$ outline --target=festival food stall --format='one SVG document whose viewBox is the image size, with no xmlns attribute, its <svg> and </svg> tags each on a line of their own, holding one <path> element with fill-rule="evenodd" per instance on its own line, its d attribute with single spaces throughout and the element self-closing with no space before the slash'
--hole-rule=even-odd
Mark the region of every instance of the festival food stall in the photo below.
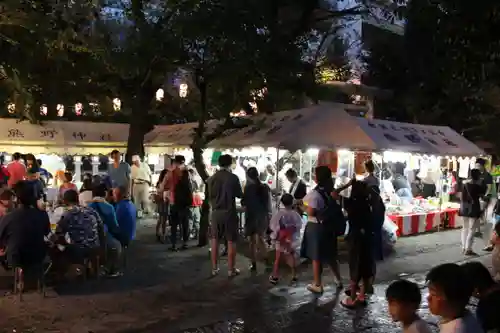
<svg viewBox="0 0 500 333">
<path fill-rule="evenodd" d="M 326 165 L 333 167 L 337 185 L 347 182 L 355 172 L 358 179 L 363 178 L 363 163 L 370 158 L 378 165 L 376 174 L 381 183 L 382 194 L 385 199 L 387 207 L 387 217 L 397 225 L 398 235 L 403 236 L 416 234 L 436 229 L 442 226 L 453 228 L 460 225 L 457 218 L 458 204 L 448 200 L 450 174 L 457 169 L 457 161 L 461 159 L 467 173 L 476 156 L 483 155 L 483 151 L 448 127 L 410 124 L 379 120 L 371 120 L 350 116 L 344 111 L 342 104 L 322 104 L 305 109 L 281 112 L 271 115 L 259 115 L 254 117 L 253 124 L 244 129 L 227 131 L 222 137 L 210 143 L 210 147 L 227 148 L 242 148 L 252 146 L 258 146 L 269 149 L 278 147 L 277 151 L 278 159 L 287 151 L 315 149 L 319 152 L 317 165 Z M 423 195 L 412 191 L 412 184 L 416 178 L 423 184 L 423 189 L 434 188 L 429 194 Z M 343 195 L 349 195 L 348 190 Z"/>
<path fill-rule="evenodd" d="M 391 121 L 375 119 L 356 118 L 357 123 L 377 145 L 377 150 L 383 154 L 374 154 L 373 159 L 378 164 L 381 183 L 381 190 L 387 201 L 386 205 L 388 217 L 398 225 L 398 235 L 411 235 L 433 230 L 443 227 L 454 228 L 461 225 L 458 215 L 459 204 L 450 200 L 449 193 L 451 192 L 454 175 L 467 179 L 469 170 L 474 164 L 476 156 L 480 156 L 484 154 L 482 150 L 449 127 L 403 123 Z"/>
<path fill-rule="evenodd" d="M 128 124 L 53 121 L 42 122 L 41 124 L 32 124 L 28 122 L 19 122 L 14 119 L 2 119 L 0 135 L 0 150 L 3 154 L 4 162 L 9 162 L 13 153 L 18 152 L 22 154 L 31 153 L 42 160 L 42 166 L 55 176 L 61 170 L 66 170 L 69 156 L 74 167 L 74 178 L 76 182 L 80 182 L 84 158 L 90 159 L 93 173 L 97 173 L 101 162 L 100 156 L 109 154 L 111 150 L 115 149 L 125 152 L 128 136 Z"/>
</svg>

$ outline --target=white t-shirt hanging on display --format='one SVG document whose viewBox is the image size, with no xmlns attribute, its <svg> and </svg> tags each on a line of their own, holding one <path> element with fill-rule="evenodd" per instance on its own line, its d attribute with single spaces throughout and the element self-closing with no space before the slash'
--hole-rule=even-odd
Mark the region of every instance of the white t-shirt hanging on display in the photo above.
<svg viewBox="0 0 500 333">
<path fill-rule="evenodd" d="M 470 169 L 472 169 L 476 168 L 476 159 L 475 157 L 471 157 L 470 160 Z"/>
<path fill-rule="evenodd" d="M 468 178 L 469 169 L 470 163 L 470 159 L 468 158 L 459 158 L 458 160 L 459 164 L 458 175 L 459 178 Z"/>
</svg>

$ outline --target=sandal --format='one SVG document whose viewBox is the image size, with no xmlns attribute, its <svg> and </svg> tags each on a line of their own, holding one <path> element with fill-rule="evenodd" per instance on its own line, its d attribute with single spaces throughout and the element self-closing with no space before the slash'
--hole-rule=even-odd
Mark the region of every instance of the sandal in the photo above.
<svg viewBox="0 0 500 333">
<path fill-rule="evenodd" d="M 355 301 L 355 303 L 362 306 L 366 306 L 367 304 L 366 296 L 362 296 L 358 295 Z"/>
<path fill-rule="evenodd" d="M 347 297 L 339 303 L 347 309 L 355 309 L 357 305 L 357 303 L 355 299 L 354 301 L 351 297 Z"/>
<path fill-rule="evenodd" d="M 473 250 L 468 249 L 470 250 L 466 250 L 464 253 L 464 255 L 469 256 L 477 256 L 477 252 L 476 254 Z"/>
<path fill-rule="evenodd" d="M 273 285 L 277 285 L 279 281 L 279 278 L 273 275 L 272 274 L 269 278 L 269 282 Z"/>
</svg>

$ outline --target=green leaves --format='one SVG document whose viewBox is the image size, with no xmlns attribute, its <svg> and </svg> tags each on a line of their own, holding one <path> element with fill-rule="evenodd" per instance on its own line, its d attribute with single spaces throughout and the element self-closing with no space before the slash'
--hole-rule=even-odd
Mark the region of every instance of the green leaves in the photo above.
<svg viewBox="0 0 500 333">
<path fill-rule="evenodd" d="M 497 56 L 500 52 L 500 43 L 495 33 L 500 27 L 500 20 L 497 14 L 500 9 L 500 3 L 493 1 L 484 1 L 479 4 L 474 2 L 458 0 L 421 0 L 410 1 L 404 13 L 407 21 L 402 46 L 393 39 L 386 39 L 382 43 L 370 45 L 371 56 L 367 59 L 369 64 L 368 73 L 372 84 L 393 90 L 396 99 L 389 104 L 396 105 L 400 110 L 390 116 L 426 123 L 450 125 L 459 131 L 473 127 L 477 133 L 466 132 L 471 135 L 480 134 L 482 128 L 486 133 L 486 126 L 497 122 L 484 119 L 498 119 L 500 109 L 495 97 L 496 88 L 500 86 L 500 64 Z M 383 113 L 386 109 L 377 108 Z M 498 116 L 489 117 L 493 114 Z"/>
</svg>

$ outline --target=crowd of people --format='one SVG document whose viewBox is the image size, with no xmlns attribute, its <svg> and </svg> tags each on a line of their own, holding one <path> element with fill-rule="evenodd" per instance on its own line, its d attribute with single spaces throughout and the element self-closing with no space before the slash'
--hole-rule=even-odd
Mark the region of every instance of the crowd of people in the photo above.
<svg viewBox="0 0 500 333">
<path fill-rule="evenodd" d="M 322 276 L 325 265 L 331 267 L 338 290 L 343 289 L 338 260 L 337 238 L 344 235 L 348 247 L 349 285 L 341 304 L 348 309 L 366 305 L 366 298 L 373 290 L 377 261 L 383 259 L 381 236 L 385 212 L 373 161 L 365 162 L 366 176 L 360 181 L 354 175 L 350 182 L 340 188 L 335 188 L 331 170 L 324 166 L 317 167 L 314 174 L 316 186 L 311 191 L 292 168 L 285 173 L 291 187 L 281 195 L 278 209 L 274 210 L 273 193 L 254 166 L 245 170 L 247 180 L 243 181 L 231 170 L 235 160 L 229 155 L 221 155 L 218 160 L 218 170 L 203 183 L 181 155 L 174 157 L 170 166 L 161 172 L 156 188 L 158 220 L 156 234 L 158 241 L 164 243 L 169 229 L 170 250 L 187 249 L 189 239 L 201 236 L 200 210 L 206 195 L 210 210 L 208 235 L 211 240 L 212 277 L 219 274 L 219 243 L 225 243 L 228 257 L 228 277 L 235 277 L 241 273 L 236 264 L 236 245 L 240 232 L 239 212 L 245 212 L 244 232 L 250 244 L 250 271 L 256 271 L 259 256 L 267 256 L 271 244 L 276 254 L 269 282 L 276 286 L 280 280 L 280 263 L 283 259 L 291 269 L 291 284 L 298 281 L 296 269 L 299 256 L 312 262 L 313 281 L 306 288 L 316 294 L 324 293 Z M 138 210 L 149 211 L 149 186 L 151 182 L 151 170 L 143 166 L 138 155 L 132 158 L 132 167 L 123 161 L 118 150 L 111 153 L 112 162 L 108 178 L 85 177 L 80 190 L 72 181 L 72 173 L 63 173 L 57 196 L 59 208 L 47 211 L 44 187 L 51 176 L 31 154 L 26 155 L 24 163 L 20 154 L 13 154 L 13 161 L 1 170 L 3 185 L 0 191 L 0 263 L 7 269 L 40 266 L 49 255 L 57 272 L 64 272 L 73 265 L 86 269 L 85 260 L 100 253 L 104 259 L 105 274 L 113 277 L 121 275 L 121 255 L 135 237 Z M 429 291 L 428 301 L 431 312 L 443 318 L 442 332 L 489 332 L 500 327 L 495 311 L 500 305 L 500 289 L 487 269 L 478 262 L 461 265 L 446 264 L 433 268 L 427 276 Z M 390 314 L 401 323 L 405 332 L 429 332 L 428 326 L 415 314 L 421 303 L 420 289 L 412 282 L 400 280 L 390 285 L 386 293 Z M 462 192 L 460 214 L 465 217 L 462 248 L 465 254 L 471 254 L 472 233 L 483 213 L 480 202 L 488 192 L 483 170 L 479 168 L 471 171 L 471 180 L 465 184 Z M 494 252 L 494 268 L 498 274 L 500 223 L 496 223 L 491 241 Z M 466 308 L 471 296 L 478 296 L 477 319 L 470 315 Z M 349 187 L 350 197 L 340 196 Z M 302 236 L 301 231 L 304 219 L 308 220 Z M 500 220 L 500 207 L 494 211 Z"/>
<path fill-rule="evenodd" d="M 121 275 L 120 268 L 120 258 L 123 251 L 135 237 L 137 215 L 135 206 L 130 199 L 130 182 L 119 183 L 120 175 L 111 173 L 110 182 L 105 181 L 94 183 L 91 177 L 86 177 L 80 190 L 72 181 L 72 174 L 68 172 L 61 174 L 61 183 L 54 206 L 48 205 L 45 188 L 48 180 L 52 175 L 42 169 L 32 154 L 27 154 L 22 162 L 21 154 L 15 153 L 12 161 L 2 171 L 5 181 L 0 191 L 0 262 L 5 269 L 27 269 L 42 265 L 48 256 L 58 277 L 64 277 L 73 266 L 79 275 L 91 268 L 84 265 L 91 257 L 100 257 L 105 267 L 103 272 L 100 267 L 91 267 L 96 274 L 105 274 L 112 277 Z M 112 154 L 116 161 L 122 158 L 115 150 Z"/>
<path fill-rule="evenodd" d="M 382 257 L 380 237 L 385 213 L 385 208 L 380 195 L 378 180 L 373 176 L 374 166 L 372 161 L 366 162 L 367 176 L 365 181 L 356 181 L 356 178 L 341 188 L 335 189 L 331 170 L 327 167 L 317 167 L 315 171 L 316 187 L 308 193 L 305 183 L 292 168 L 285 173 L 291 186 L 281 197 L 280 209 L 273 213 L 271 189 L 260 180 L 257 169 L 251 167 L 246 170 L 246 181 L 242 184 L 239 178 L 230 170 L 234 160 L 230 155 L 222 155 L 219 159 L 219 168 L 207 181 L 207 191 L 210 208 L 210 223 L 212 275 L 219 274 L 218 259 L 219 241 L 227 242 L 229 277 L 238 275 L 240 271 L 235 264 L 235 242 L 238 236 L 238 211 L 236 199 L 240 198 L 241 208 L 245 213 L 244 231 L 250 245 L 250 271 L 256 271 L 259 253 L 267 254 L 266 238 L 272 242 L 276 251 L 273 273 L 269 278 L 270 283 L 277 284 L 279 280 L 278 268 L 281 260 L 285 259 L 292 271 L 292 283 L 297 281 L 295 266 L 299 256 L 311 260 L 313 269 L 313 282 L 306 287 L 313 293 L 323 293 L 322 274 L 324 265 L 330 266 L 334 274 L 338 287 L 343 288 L 337 258 L 337 237 L 345 235 L 348 218 L 349 226 L 346 238 L 349 249 L 350 285 L 347 292 L 350 296 L 342 303 L 347 307 L 354 307 L 365 302 L 365 293 L 371 290 L 375 275 L 375 262 Z M 339 193 L 352 186 L 350 198 L 341 197 Z M 305 215 L 308 221 L 302 238 L 300 233 Z M 300 253 L 295 252 L 300 247 Z"/>
<path fill-rule="evenodd" d="M 281 198 L 281 208 L 273 214 L 270 203 L 270 189 L 260 181 L 255 170 L 251 167 L 246 172 L 247 177 L 243 187 L 237 176 L 231 172 L 232 158 L 228 155 L 222 155 L 219 159 L 219 170 L 207 180 L 209 202 L 211 207 L 212 275 L 219 274 L 217 249 L 221 240 L 226 240 L 228 248 L 228 274 L 231 278 L 241 272 L 236 268 L 234 244 L 237 236 L 237 213 L 236 198 L 241 198 L 241 205 L 246 213 L 244 232 L 249 239 L 251 250 L 250 270 L 256 270 L 256 250 L 268 234 L 275 244 L 276 254 L 273 271 L 268 280 L 273 284 L 279 283 L 279 263 L 283 258 L 291 269 L 291 283 L 297 282 L 296 265 L 298 256 L 308 259 L 312 262 L 313 282 L 307 286 L 308 291 L 318 294 L 323 293 L 322 273 L 325 265 L 331 267 L 338 289 L 343 288 L 337 257 L 337 236 L 345 234 L 349 259 L 349 286 L 345 291 L 346 296 L 341 303 L 344 307 L 353 308 L 366 305 L 366 296 L 373 292 L 373 285 L 376 274 L 376 262 L 384 258 L 381 248 L 381 234 L 385 213 L 385 207 L 380 194 L 378 179 L 373 174 L 375 168 L 372 160 L 365 163 L 366 175 L 361 182 L 354 177 L 344 187 L 335 189 L 332 174 L 329 168 L 320 166 L 315 169 L 316 187 L 307 193 L 305 185 L 294 170 L 287 170 L 286 175 L 292 186 Z M 429 291 L 428 301 L 431 312 L 443 318 L 442 332 L 489 332 L 500 327 L 500 323 L 495 313 L 500 305 L 500 288 L 486 267 L 476 262 L 459 266 L 455 264 L 446 264 L 433 268 L 427 276 Z M 418 318 L 417 313 L 421 300 L 420 287 L 409 281 L 401 280 L 393 283 L 387 290 L 389 310 L 394 319 L 401 322 L 404 332 L 430 332 L 426 323 Z M 477 320 L 465 309 L 471 296 L 479 297 L 480 301 L 477 310 Z M 302 240 L 300 232 L 304 212 L 308 218 Z M 493 244 L 497 248 L 500 224 L 496 223 Z M 340 193 L 350 186 L 350 198 L 341 197 Z M 478 170 L 472 170 L 472 180 L 476 179 Z M 301 242 L 300 253 L 294 251 Z M 346 220 L 349 228 L 346 233 Z"/>
</svg>

